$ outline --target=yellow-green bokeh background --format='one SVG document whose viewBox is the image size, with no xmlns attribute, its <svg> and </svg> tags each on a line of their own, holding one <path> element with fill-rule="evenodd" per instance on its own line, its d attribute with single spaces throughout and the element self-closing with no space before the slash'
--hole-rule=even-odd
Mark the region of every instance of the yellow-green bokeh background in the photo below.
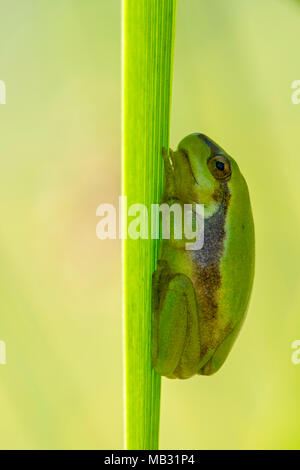
<svg viewBox="0 0 300 470">
<path fill-rule="evenodd" d="M 102 448 L 122 448 L 122 335 L 120 241 L 98 241 L 95 234 L 97 206 L 103 202 L 117 202 L 120 191 L 120 162 L 121 10 L 119 0 L 0 0 L 0 77 L 7 85 L 7 105 L 0 105 L 0 145 L 1 163 L 0 206 L 1 296 L 0 339 L 7 343 L 7 366 L 0 366 L 0 449 L 44 448 L 61 449 Z M 255 284 L 247 320 L 232 353 L 221 371 L 213 378 L 196 377 L 187 381 L 162 381 L 161 449 L 235 448 L 300 448 L 300 367 L 291 363 L 291 343 L 300 337 L 300 152 L 299 147 L 300 107 L 291 102 L 291 83 L 300 77 L 300 5 L 294 0 L 179 0 L 175 51 L 171 141 L 173 148 L 186 133 L 200 131 L 208 134 L 236 158 L 249 183 L 256 225 L 257 255 Z"/>
</svg>

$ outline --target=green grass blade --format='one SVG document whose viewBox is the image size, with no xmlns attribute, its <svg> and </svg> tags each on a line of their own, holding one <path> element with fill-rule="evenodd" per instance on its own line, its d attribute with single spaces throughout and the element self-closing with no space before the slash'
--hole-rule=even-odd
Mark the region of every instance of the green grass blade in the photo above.
<svg viewBox="0 0 300 470">
<path fill-rule="evenodd" d="M 177 0 L 123 0 L 123 168 L 123 194 L 127 196 L 128 207 L 136 203 L 146 204 L 150 220 L 150 203 L 159 203 L 163 182 L 163 173 L 161 151 L 162 147 L 168 148 L 169 134 L 173 52 Z M 158 253 L 158 240 L 133 240 L 128 238 L 123 245 L 124 306 L 125 324 L 125 395 L 126 449 L 158 449 L 161 378 L 151 368 L 151 279 Z"/>
</svg>

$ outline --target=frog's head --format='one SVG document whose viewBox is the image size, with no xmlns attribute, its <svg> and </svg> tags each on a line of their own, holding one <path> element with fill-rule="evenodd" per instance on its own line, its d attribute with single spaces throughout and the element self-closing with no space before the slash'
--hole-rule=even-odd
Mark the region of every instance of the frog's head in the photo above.
<svg viewBox="0 0 300 470">
<path fill-rule="evenodd" d="M 239 182 L 243 178 L 235 161 L 222 149 L 214 142 L 204 135 L 199 133 L 194 133 L 186 137 L 179 143 L 177 151 L 170 153 L 173 169 L 174 184 L 179 197 L 182 201 L 193 202 L 203 204 L 213 212 L 219 205 L 230 190 L 231 185 Z"/>
</svg>

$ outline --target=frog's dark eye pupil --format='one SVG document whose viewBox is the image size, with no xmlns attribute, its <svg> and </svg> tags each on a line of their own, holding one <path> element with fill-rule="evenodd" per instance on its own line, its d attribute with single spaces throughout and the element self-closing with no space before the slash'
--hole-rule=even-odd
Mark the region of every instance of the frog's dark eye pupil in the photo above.
<svg viewBox="0 0 300 470">
<path fill-rule="evenodd" d="M 224 182 L 229 180 L 231 176 L 231 167 L 230 162 L 228 158 L 222 155 L 213 155 L 207 160 L 207 164 L 210 171 L 215 179 Z"/>
<path fill-rule="evenodd" d="M 221 171 L 224 171 L 225 165 L 223 162 L 219 161 L 217 161 L 216 164 L 216 168 Z"/>
</svg>

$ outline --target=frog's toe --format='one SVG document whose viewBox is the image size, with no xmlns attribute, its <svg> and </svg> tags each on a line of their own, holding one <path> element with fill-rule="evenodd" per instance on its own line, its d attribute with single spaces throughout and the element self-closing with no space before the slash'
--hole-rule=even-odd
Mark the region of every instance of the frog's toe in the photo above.
<svg viewBox="0 0 300 470">
<path fill-rule="evenodd" d="M 239 328 L 237 327 L 232 330 L 224 340 L 217 348 L 212 356 L 201 368 L 198 373 L 200 375 L 205 375 L 209 376 L 214 374 L 219 370 L 225 361 L 230 351 L 239 332 Z"/>
</svg>

